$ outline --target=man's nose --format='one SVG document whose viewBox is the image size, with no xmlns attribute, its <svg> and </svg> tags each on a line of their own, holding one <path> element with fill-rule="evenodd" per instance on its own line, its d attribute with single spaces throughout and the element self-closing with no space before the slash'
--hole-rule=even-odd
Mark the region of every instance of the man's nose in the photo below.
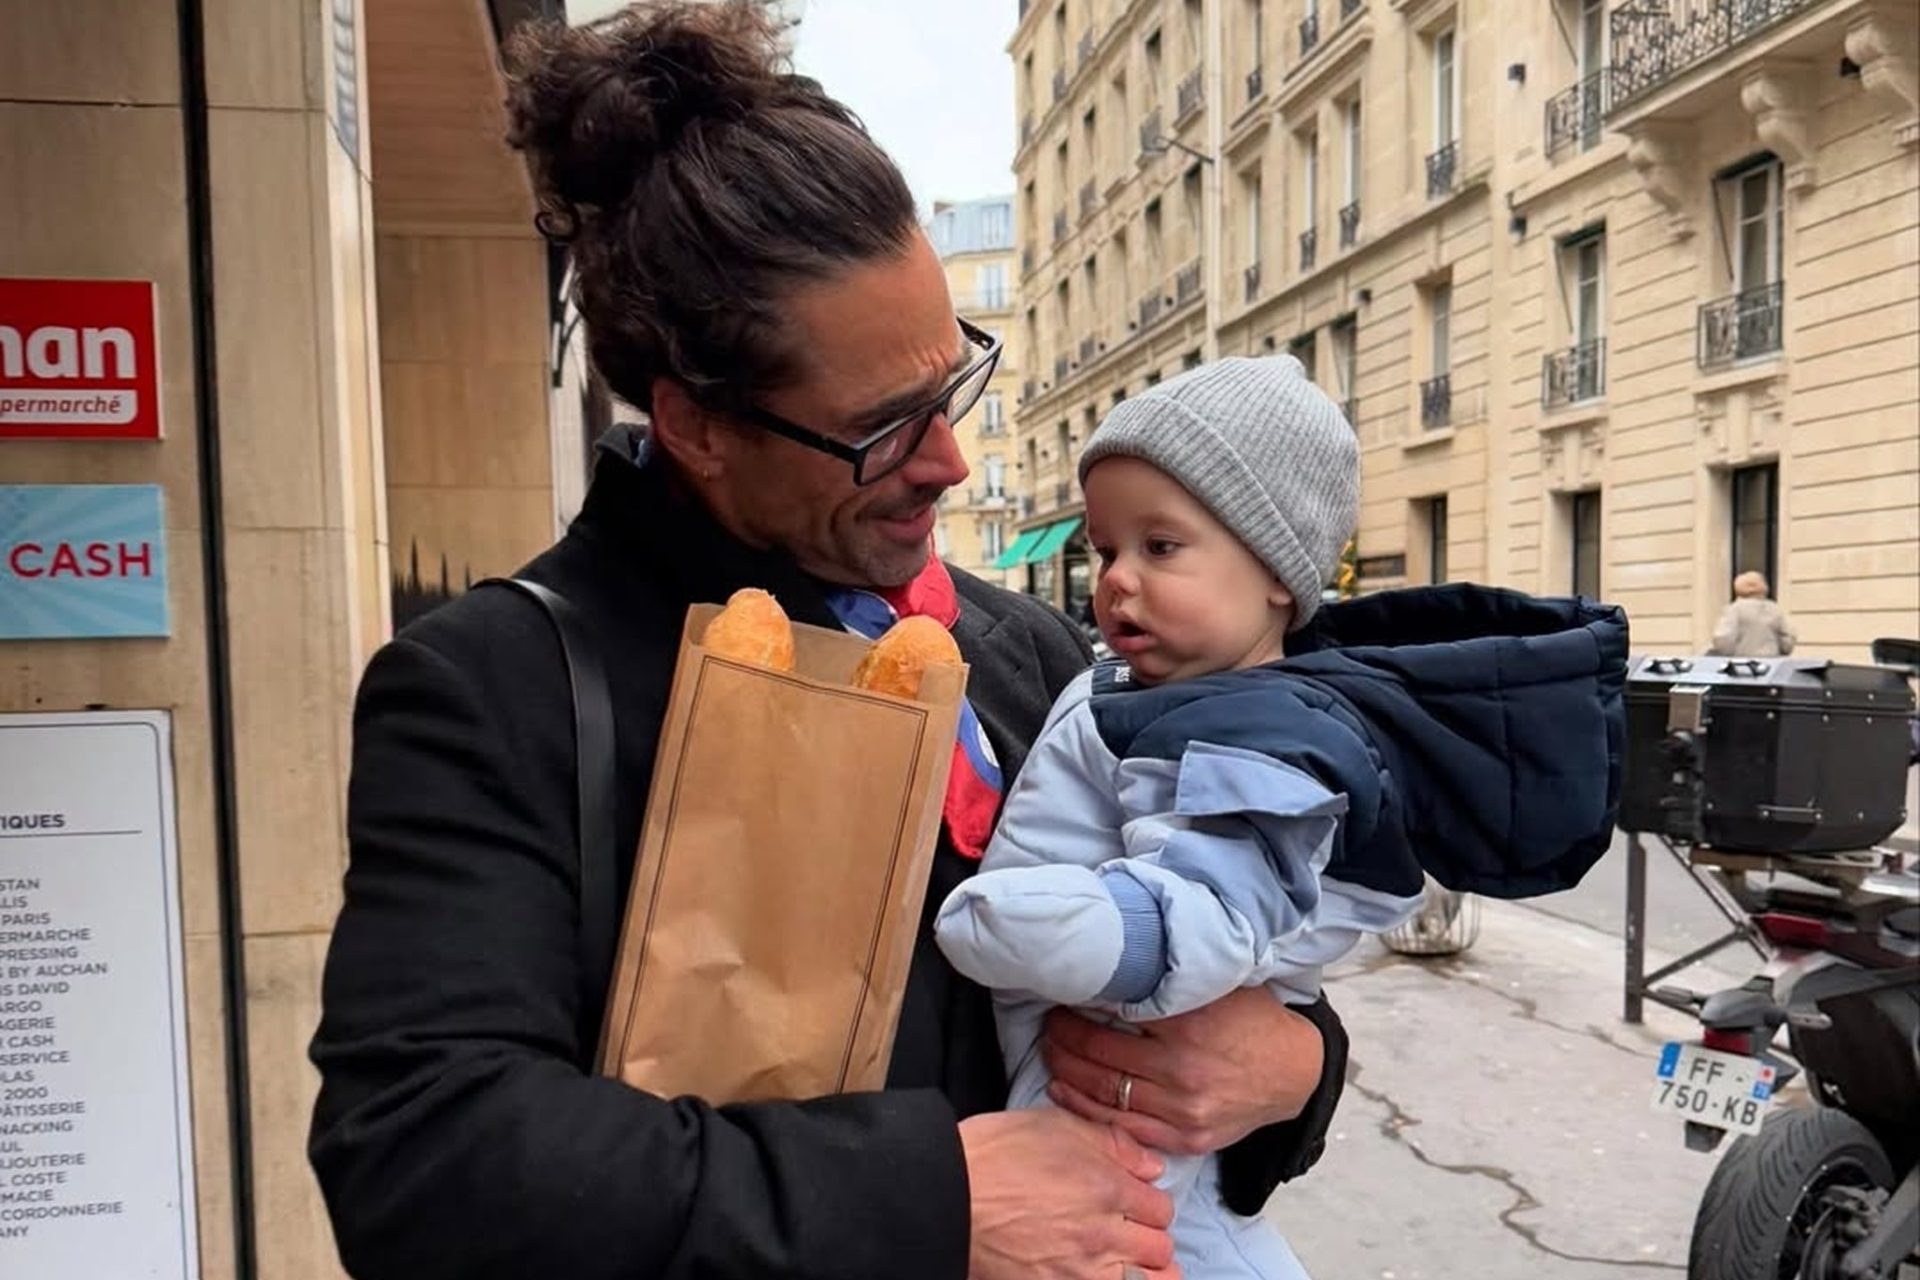
<svg viewBox="0 0 1920 1280">
<path fill-rule="evenodd" d="M 960 448 L 957 436 L 945 413 L 936 415 L 920 445 L 902 469 L 905 476 L 914 486 L 950 488 L 963 484 L 970 474 L 970 468 Z"/>
</svg>

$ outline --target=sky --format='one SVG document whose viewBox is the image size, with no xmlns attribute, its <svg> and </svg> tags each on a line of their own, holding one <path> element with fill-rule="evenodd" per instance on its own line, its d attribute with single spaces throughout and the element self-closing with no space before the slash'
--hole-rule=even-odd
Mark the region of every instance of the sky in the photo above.
<svg viewBox="0 0 1920 1280">
<path fill-rule="evenodd" d="M 852 108 L 901 167 L 925 215 L 935 202 L 1011 194 L 1015 129 L 1012 61 L 1005 51 L 1017 21 L 1017 0 L 798 0 L 790 6 L 802 15 L 795 52 L 796 70 L 820 81 L 826 91 Z M 569 17 L 576 22 L 617 7 L 617 0 L 569 0 Z"/>
</svg>

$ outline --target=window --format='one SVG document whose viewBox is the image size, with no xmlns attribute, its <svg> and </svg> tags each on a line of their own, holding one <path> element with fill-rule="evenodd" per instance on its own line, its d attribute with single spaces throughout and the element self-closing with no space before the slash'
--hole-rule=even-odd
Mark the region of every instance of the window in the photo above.
<svg viewBox="0 0 1920 1280">
<path fill-rule="evenodd" d="M 1315 333 L 1309 333 L 1295 338 L 1289 345 L 1289 352 L 1301 362 L 1307 377 L 1311 380 L 1318 381 L 1317 359 L 1317 342 Z"/>
<path fill-rule="evenodd" d="M 1260 172 L 1256 169 L 1248 171 L 1241 176 L 1242 200 L 1245 211 L 1245 244 L 1244 263 L 1248 266 L 1257 266 L 1261 260 L 1262 180 Z"/>
<path fill-rule="evenodd" d="M 1601 531 L 1601 495 L 1597 490 L 1572 494 L 1568 501 L 1571 550 L 1571 590 L 1574 595 L 1600 599 Z"/>
<path fill-rule="evenodd" d="M 1063 204 L 1071 188 L 1070 152 L 1068 141 L 1064 136 L 1056 149 L 1056 186 Z"/>
<path fill-rule="evenodd" d="M 1582 347 L 1603 337 L 1605 236 L 1602 232 L 1584 236 L 1567 244 L 1564 249 L 1570 307 L 1569 322 L 1575 345 Z"/>
<path fill-rule="evenodd" d="M 1441 584 L 1448 581 L 1449 568 L 1448 561 L 1448 498 L 1444 495 L 1438 495 L 1417 503 L 1418 515 L 1423 525 L 1424 543 L 1428 561 L 1428 583 Z"/>
<path fill-rule="evenodd" d="M 1192 349 L 1182 358 L 1182 367 L 1183 371 L 1197 368 L 1202 362 L 1202 352 L 1198 349 Z"/>
<path fill-rule="evenodd" d="M 1304 232 L 1311 232 L 1316 228 L 1319 178 L 1318 143 L 1317 131 L 1310 131 L 1299 135 L 1298 145 L 1300 149 L 1302 207 L 1301 212 L 1301 225 Z"/>
<path fill-rule="evenodd" d="M 1731 474 L 1732 574 L 1757 570 L 1773 586 L 1777 584 L 1778 508 L 1778 465 L 1769 463 L 1735 470 Z"/>
<path fill-rule="evenodd" d="M 1163 60 L 1162 39 L 1160 31 L 1156 30 L 1146 37 L 1143 45 L 1144 51 L 1147 87 L 1150 99 L 1157 104 L 1162 92 L 1163 80 Z"/>
<path fill-rule="evenodd" d="M 1187 226 L 1191 233 L 1191 242 L 1196 252 L 1203 239 L 1203 183 L 1200 166 L 1197 162 L 1184 175 L 1182 185 L 1182 197 Z"/>
<path fill-rule="evenodd" d="M 1335 385 L 1333 389 L 1352 425 L 1357 415 L 1357 322 L 1350 316 L 1336 321 L 1330 328 L 1330 351 Z"/>
<path fill-rule="evenodd" d="M 1005 526 L 996 521 L 989 521 L 981 524 L 982 548 L 982 561 L 990 566 L 999 559 L 1005 550 Z"/>
<path fill-rule="evenodd" d="M 990 390 L 983 395 L 980 433 L 984 436 L 997 436 L 1005 431 L 1004 401 L 1002 391 Z"/>
<path fill-rule="evenodd" d="M 1606 54 L 1607 0 L 1580 0 L 1577 67 L 1579 79 L 1583 82 L 1603 69 L 1606 62 Z"/>
<path fill-rule="evenodd" d="M 1027 243 L 1032 244 L 1038 240 L 1038 209 L 1037 186 L 1035 181 L 1030 180 L 1024 187 L 1023 212 Z"/>
<path fill-rule="evenodd" d="M 1193 63 L 1198 64 L 1204 54 L 1203 0 L 1185 0 L 1184 11 L 1190 58 Z"/>
<path fill-rule="evenodd" d="M 1064 470 L 1071 463 L 1073 451 L 1071 426 L 1066 420 L 1061 420 L 1056 427 L 1056 463 Z"/>
<path fill-rule="evenodd" d="M 1435 150 L 1443 149 L 1456 140 L 1458 133 L 1457 57 L 1455 32 L 1450 29 L 1437 34 L 1432 41 L 1433 94 L 1433 145 Z"/>
<path fill-rule="evenodd" d="M 1451 283 L 1441 283 L 1431 287 L 1428 294 L 1429 308 L 1429 348 L 1431 373 L 1435 376 L 1447 374 L 1451 369 L 1450 332 L 1451 322 Z"/>
<path fill-rule="evenodd" d="M 985 487 L 984 496 L 990 499 L 996 499 L 1005 497 L 1005 460 L 998 454 L 989 454 L 983 459 L 984 483 Z"/>
<path fill-rule="evenodd" d="M 1164 236 L 1162 202 L 1157 198 L 1146 205 L 1143 215 L 1143 223 L 1148 264 L 1150 271 L 1158 268 L 1164 260 Z"/>
<path fill-rule="evenodd" d="M 983 212 L 982 221 L 983 249 L 1009 249 L 1013 247 L 1010 209 L 1006 203 L 998 203 L 987 207 Z"/>
<path fill-rule="evenodd" d="M 1350 206 L 1359 203 L 1361 188 L 1360 178 L 1364 163 L 1362 151 L 1362 110 L 1360 100 L 1356 97 L 1347 103 L 1343 115 L 1344 143 L 1344 203 Z"/>
<path fill-rule="evenodd" d="M 1248 29 L 1250 34 L 1249 49 L 1249 70 L 1257 70 L 1262 67 L 1264 59 L 1264 0 L 1245 0 L 1248 13 Z"/>
<path fill-rule="evenodd" d="M 1009 304 L 1007 268 L 1005 263 L 989 263 L 981 265 L 976 276 L 977 292 L 976 306 L 983 310 L 1004 310 Z"/>
<path fill-rule="evenodd" d="M 1087 180 L 1091 182 L 1098 174 L 1098 117 L 1097 108 L 1090 106 L 1082 116 L 1083 158 Z"/>
<path fill-rule="evenodd" d="M 1110 85 L 1110 104 L 1107 116 L 1112 139 L 1109 153 L 1115 163 L 1123 167 L 1130 153 L 1126 136 L 1129 118 L 1128 86 L 1126 77 L 1123 71 L 1113 78 Z"/>
<path fill-rule="evenodd" d="M 1731 273 L 1734 292 L 1742 294 L 1769 286 L 1781 279 L 1783 205 L 1781 198 L 1781 165 L 1770 158 L 1724 179 L 1722 189 L 1730 188 L 1733 224 Z"/>
</svg>

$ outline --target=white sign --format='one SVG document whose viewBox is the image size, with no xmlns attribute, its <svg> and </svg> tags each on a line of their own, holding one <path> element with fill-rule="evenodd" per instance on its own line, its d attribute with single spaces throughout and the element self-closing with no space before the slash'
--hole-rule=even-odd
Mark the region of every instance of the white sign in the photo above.
<svg viewBox="0 0 1920 1280">
<path fill-rule="evenodd" d="M 130 711 L 0 715 L 0 1278 L 198 1280 L 198 1268 L 170 722 L 167 713 Z"/>
</svg>

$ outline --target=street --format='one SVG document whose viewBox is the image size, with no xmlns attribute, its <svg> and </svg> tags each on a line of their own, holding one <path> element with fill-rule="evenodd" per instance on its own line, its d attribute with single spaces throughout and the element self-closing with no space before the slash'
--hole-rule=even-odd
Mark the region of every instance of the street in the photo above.
<svg viewBox="0 0 1920 1280">
<path fill-rule="evenodd" d="M 1353 1039 L 1348 1086 L 1323 1160 L 1308 1177 L 1277 1192 L 1268 1209 L 1318 1280 L 1368 1277 L 1383 1280 L 1589 1280 L 1660 1273 L 1683 1274 L 1693 1212 L 1717 1157 L 1686 1150 L 1680 1125 L 1649 1110 L 1658 1046 L 1690 1033 L 1689 1019 L 1650 1004 L 1642 1028 L 1621 1022 L 1623 848 L 1617 845 L 1577 891 L 1525 904 L 1484 902 L 1480 939 L 1460 956 L 1430 961 L 1398 956 L 1369 940 L 1329 978 L 1329 991 Z M 1649 857 L 1649 968 L 1722 933 L 1717 913 L 1657 847 Z M 1688 974 L 1704 987 L 1742 979 L 1752 952 L 1729 948 L 1709 972 Z"/>
</svg>

